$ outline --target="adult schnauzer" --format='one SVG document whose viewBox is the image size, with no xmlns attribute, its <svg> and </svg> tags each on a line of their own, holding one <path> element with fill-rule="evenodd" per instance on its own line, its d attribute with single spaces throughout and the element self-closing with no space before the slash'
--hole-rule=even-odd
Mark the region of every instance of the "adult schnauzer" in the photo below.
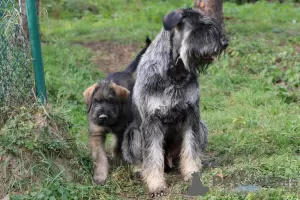
<svg viewBox="0 0 300 200">
<path fill-rule="evenodd" d="M 112 157 L 117 158 L 121 156 L 121 147 L 123 134 L 128 124 L 132 121 L 131 104 L 131 97 L 130 92 L 132 91 L 134 84 L 133 74 L 135 71 L 142 56 L 150 44 L 152 42 L 147 37 L 146 45 L 127 68 L 123 71 L 114 73 L 109 75 L 103 80 L 87 88 L 83 94 L 85 99 L 85 102 L 88 106 L 89 137 L 89 145 L 94 163 L 94 174 L 93 178 L 96 183 L 103 184 L 107 178 L 109 166 L 105 150 L 105 139 L 107 133 L 113 133 L 113 148 Z"/>
<path fill-rule="evenodd" d="M 199 85 L 197 79 L 200 73 L 206 70 L 208 65 L 229 45 L 224 32 L 219 24 L 214 20 L 193 9 L 178 9 L 165 16 L 163 20 L 163 28 L 149 47 L 142 58 L 137 69 L 137 79 L 133 90 L 132 105 L 134 117 L 133 121 L 126 130 L 122 146 L 125 160 L 135 164 L 136 168 L 140 168 L 142 177 L 153 197 L 163 195 L 166 189 L 164 174 L 165 161 L 168 165 L 172 165 L 172 159 L 178 156 L 180 160 L 179 163 L 181 172 L 185 180 L 190 180 L 193 172 L 198 172 L 201 168 L 201 153 L 207 144 L 207 132 L 205 124 L 200 119 L 199 107 L 200 95 Z"/>
</svg>

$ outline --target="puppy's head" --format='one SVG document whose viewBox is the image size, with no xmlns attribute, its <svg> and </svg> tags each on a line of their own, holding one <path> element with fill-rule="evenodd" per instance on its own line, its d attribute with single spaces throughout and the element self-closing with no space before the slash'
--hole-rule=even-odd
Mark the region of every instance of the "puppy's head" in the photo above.
<svg viewBox="0 0 300 200">
<path fill-rule="evenodd" d="M 85 101 L 88 107 L 88 112 L 89 118 L 94 123 L 100 126 L 110 126 L 114 124 L 118 118 L 120 111 L 123 107 L 124 104 L 127 100 L 128 96 L 130 92 L 125 88 L 114 83 L 110 81 L 100 81 L 86 89 L 84 93 L 83 93 Z"/>
</svg>

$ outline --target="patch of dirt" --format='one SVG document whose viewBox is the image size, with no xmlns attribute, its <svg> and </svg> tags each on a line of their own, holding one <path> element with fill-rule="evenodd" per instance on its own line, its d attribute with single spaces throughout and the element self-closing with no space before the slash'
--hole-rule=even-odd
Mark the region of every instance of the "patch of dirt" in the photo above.
<svg viewBox="0 0 300 200">
<path fill-rule="evenodd" d="M 296 52 L 299 53 L 300 53 L 300 45 L 294 44 L 293 46 Z"/>
<path fill-rule="evenodd" d="M 0 180 L 0 199 L 2 198 L 9 193 L 9 188 L 17 182 L 23 180 L 28 180 L 32 181 L 36 179 L 36 177 L 31 176 L 30 172 L 31 171 L 26 168 L 33 159 L 28 153 L 24 152 L 23 153 L 22 155 L 24 159 L 25 158 L 23 161 L 19 158 L 15 156 L 13 156 L 9 154 L 5 154 L 1 156 L 0 157 L 0 173 L 1 171 Z"/>
<path fill-rule="evenodd" d="M 93 42 L 79 43 L 82 45 L 86 47 L 91 49 L 93 51 L 93 55 L 91 59 L 92 63 L 96 65 L 98 69 L 107 74 L 111 73 L 125 69 L 128 64 L 134 59 L 134 57 L 138 51 L 142 48 L 139 44 L 122 44 L 115 42 L 105 41 L 101 41 L 103 42 Z"/>
<path fill-rule="evenodd" d="M 224 16 L 224 20 L 226 21 L 237 22 L 241 21 L 241 20 L 231 16 Z"/>
</svg>

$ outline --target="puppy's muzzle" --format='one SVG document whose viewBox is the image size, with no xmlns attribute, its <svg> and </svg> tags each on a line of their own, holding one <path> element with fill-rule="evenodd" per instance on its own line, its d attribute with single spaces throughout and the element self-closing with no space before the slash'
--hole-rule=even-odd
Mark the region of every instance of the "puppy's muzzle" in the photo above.
<svg viewBox="0 0 300 200">
<path fill-rule="evenodd" d="M 102 114 L 99 116 L 99 120 L 102 122 L 103 122 L 107 121 L 108 117 L 107 115 Z"/>
</svg>

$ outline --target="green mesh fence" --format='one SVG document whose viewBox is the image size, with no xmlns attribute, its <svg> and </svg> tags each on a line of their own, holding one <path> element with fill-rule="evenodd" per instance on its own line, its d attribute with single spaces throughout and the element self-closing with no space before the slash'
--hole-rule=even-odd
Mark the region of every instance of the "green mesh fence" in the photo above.
<svg viewBox="0 0 300 200">
<path fill-rule="evenodd" d="M 29 44 L 26 38 L 20 22 L 20 14 L 18 2 L 13 0 L 0 0 L 0 107 L 5 106 L 14 106 L 21 105 L 27 102 L 33 95 L 32 90 L 33 86 L 32 71 L 32 62 L 30 54 Z"/>
</svg>

